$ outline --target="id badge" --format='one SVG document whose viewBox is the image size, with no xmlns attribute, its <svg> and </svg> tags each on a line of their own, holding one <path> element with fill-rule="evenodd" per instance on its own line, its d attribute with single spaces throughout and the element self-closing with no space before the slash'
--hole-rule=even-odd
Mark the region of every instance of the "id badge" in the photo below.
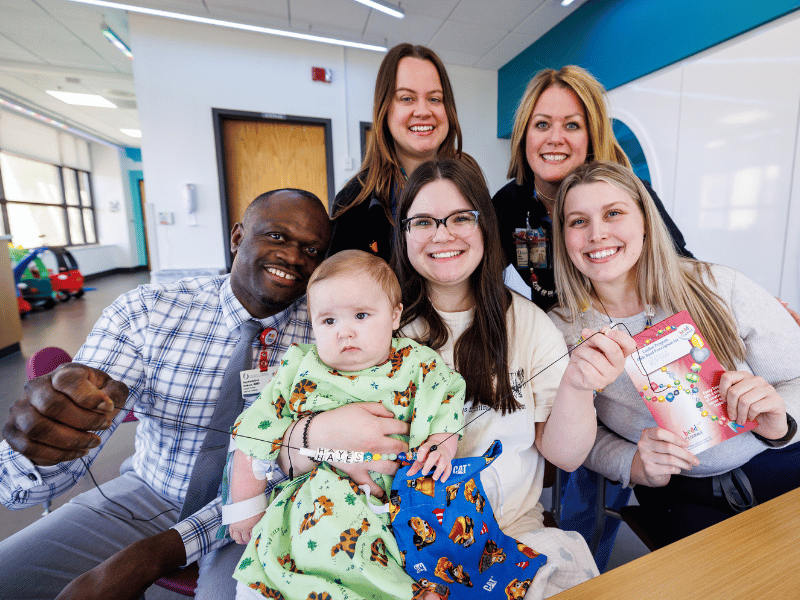
<svg viewBox="0 0 800 600">
<path fill-rule="evenodd" d="M 537 269 L 543 269 L 547 268 L 547 236 L 545 230 L 541 228 L 534 229 L 529 237 L 530 250 L 529 259 L 529 267 Z"/>
<path fill-rule="evenodd" d="M 528 253 L 527 234 L 527 229 L 517 228 L 514 233 L 514 238 L 516 254 L 516 266 L 519 268 L 527 268 L 529 255 Z"/>
<path fill-rule="evenodd" d="M 277 371 L 278 363 L 266 371 L 262 371 L 259 369 L 251 369 L 240 372 L 241 391 L 245 406 L 249 406 L 258 396 Z"/>
</svg>

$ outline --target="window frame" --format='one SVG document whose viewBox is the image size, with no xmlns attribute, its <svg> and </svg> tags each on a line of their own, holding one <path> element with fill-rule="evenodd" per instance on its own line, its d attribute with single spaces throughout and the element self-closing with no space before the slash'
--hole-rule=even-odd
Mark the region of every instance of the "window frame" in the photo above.
<svg viewBox="0 0 800 600">
<path fill-rule="evenodd" d="M 8 205 L 27 206 L 40 206 L 55 207 L 60 209 L 62 226 L 65 236 L 67 247 L 79 247 L 97 245 L 99 241 L 97 230 L 97 216 L 93 189 L 92 172 L 75 167 L 57 164 L 47 161 L 0 149 L 1 154 L 54 167 L 57 171 L 60 194 L 60 203 L 38 202 L 12 199 L 6 198 L 2 169 L 0 165 L 0 216 L 4 230 L 8 235 L 12 235 L 8 210 Z M 78 221 L 84 242 L 80 243 L 74 243 L 68 213 L 68 208 L 77 209 L 80 217 Z M 73 174 L 78 205 L 67 205 L 65 179 L 70 170 Z M 81 196 L 81 173 L 86 173 L 86 191 L 89 200 L 88 206 L 84 206 Z M 87 233 L 86 220 L 83 213 L 90 210 L 93 242 L 85 242 L 89 237 Z"/>
</svg>

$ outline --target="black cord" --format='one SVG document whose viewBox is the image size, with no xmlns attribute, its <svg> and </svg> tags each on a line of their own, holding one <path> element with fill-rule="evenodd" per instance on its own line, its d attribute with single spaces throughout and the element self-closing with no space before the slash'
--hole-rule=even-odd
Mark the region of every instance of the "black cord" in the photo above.
<svg viewBox="0 0 800 600">
<path fill-rule="evenodd" d="M 131 520 L 144 522 L 151 521 L 165 513 L 176 509 L 170 509 L 159 514 L 149 519 L 141 519 L 134 516 L 129 509 L 105 496 L 100 488 L 91 472 L 87 463 L 81 458 L 80 460 L 84 465 L 94 484 L 105 499 L 123 509 L 131 516 Z M 565 357 L 570 355 L 578 347 L 599 333 L 595 332 L 588 338 L 580 342 L 566 353 L 559 357 L 555 360 L 521 383 L 520 387 L 525 385 L 533 379 L 557 363 Z M 282 441 L 280 447 L 285 447 L 290 450 L 288 455 L 290 467 L 289 470 L 289 480 L 294 481 L 293 466 L 291 456 L 291 450 L 298 450 L 302 449 Z M 138 412 L 132 409 L 131 412 L 138 417 L 139 415 L 154 418 L 159 418 L 163 420 L 181 424 L 184 422 L 161 415 L 160 417 L 155 415 L 143 412 Z M 448 436 L 445 441 L 458 434 L 470 424 L 491 410 L 488 406 L 486 411 L 483 411 L 474 418 L 467 422 L 460 428 Z M 226 433 L 227 431 L 205 426 L 195 425 L 197 428 Z M 245 438 L 266 443 L 271 443 L 266 440 L 241 434 L 236 434 Z M 299 419 L 293 422 L 288 438 L 291 441 L 294 429 L 298 425 Z M 631 335 L 628 329 L 623 323 L 611 324 L 611 328 L 622 326 Z M 500 400 L 501 402 L 510 396 L 513 392 Z M 606 315 L 611 319 L 606 310 Z"/>
<path fill-rule="evenodd" d="M 168 512 L 177 511 L 177 508 L 168 509 L 148 519 L 142 519 L 135 516 L 133 514 L 127 507 L 113 500 L 106 496 L 92 474 L 86 461 L 80 456 L 80 460 L 84 465 L 93 483 L 98 491 L 105 500 L 117 506 L 130 515 L 130 521 L 149 522 Z"/>
</svg>

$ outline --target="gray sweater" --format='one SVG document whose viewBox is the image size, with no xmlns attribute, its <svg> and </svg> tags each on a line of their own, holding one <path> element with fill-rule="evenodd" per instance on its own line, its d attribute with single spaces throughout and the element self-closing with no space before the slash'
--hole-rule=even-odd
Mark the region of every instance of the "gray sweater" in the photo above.
<svg viewBox="0 0 800 600">
<path fill-rule="evenodd" d="M 726 303 L 736 322 L 738 333 L 746 348 L 745 361 L 737 364 L 736 370 L 749 372 L 761 376 L 774 387 L 785 403 L 787 411 L 797 420 L 800 416 L 800 329 L 785 309 L 766 290 L 734 269 L 714 264 L 712 270 L 716 283 L 706 281 Z M 657 425 L 626 372 L 596 395 L 595 404 L 601 425 L 598 429 L 596 441 L 584 465 L 612 480 L 630 485 L 631 465 L 642 430 Z M 700 465 L 681 474 L 693 477 L 706 477 L 726 472 L 740 466 L 769 447 L 747 432 L 698 453 Z M 561 319 L 556 308 L 548 314 L 564 335 L 568 346 L 575 345 L 580 335 L 581 319 L 569 324 Z M 633 336 L 645 329 L 646 315 L 641 313 L 627 318 L 613 318 L 614 323 L 623 322 Z M 590 308 L 583 316 L 584 326 L 596 329 L 609 323 L 608 317 Z M 655 307 L 654 324 L 670 316 L 660 307 Z M 791 442 L 800 441 L 800 433 Z"/>
</svg>

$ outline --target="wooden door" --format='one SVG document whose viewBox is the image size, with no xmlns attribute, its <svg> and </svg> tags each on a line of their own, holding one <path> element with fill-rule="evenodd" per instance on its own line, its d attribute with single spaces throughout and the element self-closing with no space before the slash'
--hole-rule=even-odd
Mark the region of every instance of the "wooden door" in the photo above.
<svg viewBox="0 0 800 600">
<path fill-rule="evenodd" d="M 263 120 L 223 118 L 221 124 L 229 224 L 240 222 L 245 209 L 254 198 L 263 193 L 277 188 L 296 188 L 309 191 L 317 195 L 328 208 L 329 204 L 328 159 L 326 153 L 326 133 L 324 124 L 295 122 L 280 120 Z"/>
</svg>

